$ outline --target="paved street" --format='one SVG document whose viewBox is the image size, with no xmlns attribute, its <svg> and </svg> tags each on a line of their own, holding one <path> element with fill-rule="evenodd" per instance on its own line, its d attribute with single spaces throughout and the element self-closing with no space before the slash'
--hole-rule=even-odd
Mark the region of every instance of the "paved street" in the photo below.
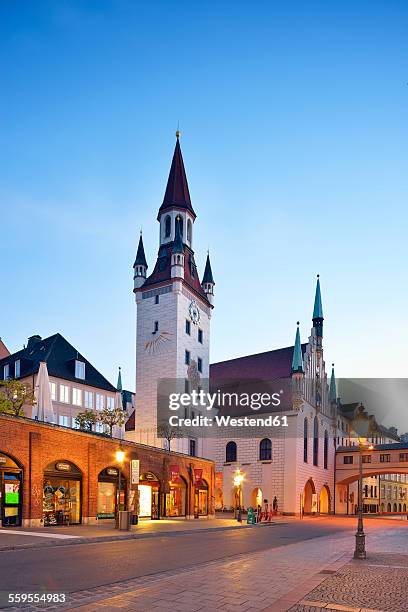
<svg viewBox="0 0 408 612">
<path fill-rule="evenodd" d="M 366 521 L 367 545 L 370 554 L 367 563 L 375 557 L 376 569 L 369 568 L 370 575 L 381 573 L 371 599 L 364 595 L 371 579 L 362 566 L 349 563 L 354 543 L 355 520 L 343 518 L 311 518 L 302 520 L 290 519 L 283 523 L 260 528 L 182 533 L 151 538 L 0 552 L 0 570 L 3 591 L 21 591 L 22 576 L 24 576 L 24 591 L 68 591 L 68 608 L 89 611 L 102 607 L 106 609 L 183 611 L 208 610 L 292 610 L 300 611 L 312 609 L 309 602 L 321 602 L 316 609 L 329 609 L 327 604 L 334 601 L 347 602 L 348 583 L 355 584 L 370 604 L 363 607 L 380 610 L 408 610 L 408 563 L 403 558 L 408 549 L 408 524 L 372 519 Z M 401 584 L 390 607 L 373 605 L 387 589 L 379 586 L 391 572 L 394 577 L 390 584 Z M 363 606 L 354 599 L 347 609 L 360 610 Z M 399 561 L 389 558 L 388 554 L 399 555 Z M 328 581 L 335 578 L 335 589 Z"/>
</svg>

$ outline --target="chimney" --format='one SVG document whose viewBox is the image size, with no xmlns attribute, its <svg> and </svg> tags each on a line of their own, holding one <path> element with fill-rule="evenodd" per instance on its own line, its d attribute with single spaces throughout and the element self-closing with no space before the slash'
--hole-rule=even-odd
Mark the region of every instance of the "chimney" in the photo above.
<svg viewBox="0 0 408 612">
<path fill-rule="evenodd" d="M 28 338 L 27 349 L 28 350 L 32 349 L 34 346 L 36 344 L 42 340 L 41 336 L 37 335 L 34 335 Z"/>
</svg>

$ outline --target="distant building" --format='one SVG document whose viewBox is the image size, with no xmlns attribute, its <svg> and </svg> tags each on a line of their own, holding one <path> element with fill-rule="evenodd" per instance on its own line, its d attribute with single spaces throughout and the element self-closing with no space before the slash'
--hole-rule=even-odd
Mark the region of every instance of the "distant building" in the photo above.
<svg viewBox="0 0 408 612">
<path fill-rule="evenodd" d="M 10 353 L 4 343 L 0 337 L 0 359 L 2 359 L 10 355 Z"/>
<path fill-rule="evenodd" d="M 106 407 L 113 408 L 124 399 L 119 400 L 119 391 L 73 346 L 62 336 L 62 335 L 58 333 L 44 339 L 37 335 L 31 336 L 28 340 L 27 346 L 15 353 L 9 354 L 0 360 L 0 379 L 15 378 L 28 383 L 35 389 L 41 361 L 45 362 L 48 373 L 53 412 L 54 416 L 52 422 L 70 428 L 77 428 L 75 418 L 80 411 L 89 410 L 97 412 Z M 124 428 L 116 428 L 113 434 L 117 437 L 123 437 Z M 93 428 L 97 432 L 104 433 L 104 427 L 101 423 L 97 423 Z M 31 413 L 26 412 L 26 416 L 35 418 L 35 408 L 29 409 Z"/>
</svg>

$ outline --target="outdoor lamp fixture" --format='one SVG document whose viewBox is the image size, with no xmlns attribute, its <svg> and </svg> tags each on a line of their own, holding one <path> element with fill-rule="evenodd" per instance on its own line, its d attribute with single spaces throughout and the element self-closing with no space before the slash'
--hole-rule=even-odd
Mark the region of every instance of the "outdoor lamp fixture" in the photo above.
<svg viewBox="0 0 408 612">
<path fill-rule="evenodd" d="M 120 449 L 116 451 L 115 456 L 116 462 L 119 463 L 118 476 L 118 486 L 117 507 L 117 526 L 119 526 L 119 519 L 120 503 L 121 481 L 121 469 L 125 458 L 125 454 L 123 450 Z"/>
<path fill-rule="evenodd" d="M 354 559 L 366 559 L 365 539 L 365 535 L 363 527 L 363 504 L 362 497 L 363 465 L 362 461 L 363 451 L 368 450 L 373 450 L 375 446 L 367 444 L 367 440 L 370 435 L 376 428 L 375 420 L 365 412 L 364 406 L 361 404 L 358 408 L 359 412 L 353 421 L 353 428 L 358 437 L 359 459 L 358 499 L 358 522 L 357 531 L 355 535 L 355 542 Z"/>
<path fill-rule="evenodd" d="M 242 522 L 242 506 L 241 502 L 242 492 L 242 483 L 244 479 L 244 474 L 242 473 L 241 472 L 238 468 L 234 475 L 234 486 L 236 487 L 237 491 L 238 508 L 237 519 L 238 522 Z"/>
</svg>

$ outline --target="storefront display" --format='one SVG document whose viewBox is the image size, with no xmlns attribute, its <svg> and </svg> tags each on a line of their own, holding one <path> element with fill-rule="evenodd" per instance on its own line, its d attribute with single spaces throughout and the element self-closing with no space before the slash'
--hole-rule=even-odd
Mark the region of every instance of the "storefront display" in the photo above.
<svg viewBox="0 0 408 612">
<path fill-rule="evenodd" d="M 101 471 L 98 477 L 98 486 L 97 515 L 98 519 L 110 519 L 116 517 L 117 505 L 117 495 L 119 480 L 119 470 L 115 467 L 108 467 Z M 121 478 L 121 497 L 120 502 L 121 508 L 125 508 L 126 496 L 126 478 L 122 471 Z"/>
<path fill-rule="evenodd" d="M 14 460 L 4 454 L 0 453 L 0 497 L 1 523 L 2 527 L 21 526 L 22 495 L 22 471 Z"/>
<path fill-rule="evenodd" d="M 187 486 L 183 478 L 179 477 L 177 483 L 171 482 L 170 485 L 170 491 L 166 495 L 165 505 L 167 517 L 177 517 L 186 515 L 186 498 Z"/>
<path fill-rule="evenodd" d="M 140 476 L 138 491 L 139 489 L 139 517 L 144 518 L 159 519 L 159 503 L 160 497 L 159 493 L 160 491 L 159 482 L 156 476 L 152 472 L 147 472 Z"/>
<path fill-rule="evenodd" d="M 75 465 L 69 462 L 56 462 L 48 465 L 44 474 L 43 493 L 43 516 L 44 526 L 50 526 L 80 524 L 81 520 L 81 488 L 82 480 L 81 473 Z"/>
<path fill-rule="evenodd" d="M 201 486 L 196 487 L 195 492 L 195 507 L 198 512 L 198 515 L 203 516 L 208 515 L 208 487 L 204 480 L 200 485 Z"/>
</svg>

